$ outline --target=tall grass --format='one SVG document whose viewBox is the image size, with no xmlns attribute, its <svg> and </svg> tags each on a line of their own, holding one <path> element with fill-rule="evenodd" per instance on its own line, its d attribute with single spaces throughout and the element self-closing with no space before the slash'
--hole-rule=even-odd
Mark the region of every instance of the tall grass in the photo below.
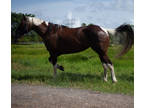
<svg viewBox="0 0 144 108">
<path fill-rule="evenodd" d="M 49 54 L 44 45 L 42 44 L 34 44 L 32 45 L 12 45 L 12 61 L 11 59 L 12 65 L 12 83 L 16 82 L 19 83 L 41 84 L 44 84 L 53 86 L 68 87 L 86 89 L 101 91 L 101 92 L 118 93 L 133 95 L 134 91 L 134 52 L 133 48 L 124 56 L 118 59 L 115 59 L 114 56 L 115 55 L 118 48 L 117 46 L 113 46 L 109 47 L 109 51 L 108 54 L 114 64 L 116 77 L 117 77 L 118 83 L 114 84 L 112 83 L 111 79 L 110 72 L 108 72 L 108 81 L 107 83 L 103 82 L 103 69 L 102 65 L 98 56 L 93 50 L 89 49 L 86 50 L 82 52 L 73 54 L 63 55 L 58 58 L 58 64 L 63 65 L 65 69 L 65 72 L 58 70 L 56 79 L 53 78 L 53 68 L 51 64 L 50 64 L 48 60 Z"/>
</svg>

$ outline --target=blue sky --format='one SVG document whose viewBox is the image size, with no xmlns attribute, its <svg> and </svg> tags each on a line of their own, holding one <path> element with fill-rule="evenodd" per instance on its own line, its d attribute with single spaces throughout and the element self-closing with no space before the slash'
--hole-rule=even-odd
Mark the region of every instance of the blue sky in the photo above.
<svg viewBox="0 0 144 108">
<path fill-rule="evenodd" d="M 134 3 L 133 0 L 13 0 L 11 1 L 12 5 L 12 11 L 14 12 L 31 13 L 36 15 L 36 17 L 37 17 L 44 20 L 54 22 L 52 23 L 64 24 L 66 25 L 68 21 L 73 19 L 75 23 L 74 26 L 75 27 L 80 26 L 80 24 L 84 22 L 84 23 L 88 24 L 91 23 L 102 26 L 103 27 L 110 28 L 114 28 L 120 25 L 120 24 L 127 23 L 133 24 L 134 18 L 134 6 L 133 8 Z"/>
</svg>

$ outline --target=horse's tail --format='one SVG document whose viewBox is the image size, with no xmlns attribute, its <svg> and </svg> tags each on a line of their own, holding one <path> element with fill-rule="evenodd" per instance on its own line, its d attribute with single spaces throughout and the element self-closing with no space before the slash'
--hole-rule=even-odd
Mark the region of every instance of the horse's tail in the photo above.
<svg viewBox="0 0 144 108">
<path fill-rule="evenodd" d="M 123 46 L 122 50 L 119 52 L 119 55 L 118 53 L 116 57 L 119 57 L 127 53 L 131 48 L 134 43 L 134 32 L 132 26 L 128 24 L 124 24 L 122 25 L 121 25 L 115 29 L 107 29 L 108 32 L 110 36 L 115 36 L 120 38 L 120 42 Z"/>
</svg>

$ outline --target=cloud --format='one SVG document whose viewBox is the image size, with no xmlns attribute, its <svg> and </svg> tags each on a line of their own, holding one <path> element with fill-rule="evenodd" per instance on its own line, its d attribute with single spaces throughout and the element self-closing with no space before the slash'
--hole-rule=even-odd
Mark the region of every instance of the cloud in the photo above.
<svg viewBox="0 0 144 108">
<path fill-rule="evenodd" d="M 68 12 L 67 17 L 70 21 L 72 18 L 72 12 Z"/>
<path fill-rule="evenodd" d="M 133 24 L 134 23 L 130 20 L 134 18 L 134 15 L 133 10 L 134 12 L 133 4 L 134 6 L 133 0 L 98 0 L 96 1 L 92 1 L 86 4 L 85 7 L 88 10 L 84 12 L 86 13 L 84 14 L 87 14 L 87 19 L 84 20 L 87 22 L 97 24 L 101 26 L 114 28 L 126 22 Z"/>
<path fill-rule="evenodd" d="M 126 22 L 132 23 L 133 24 L 134 15 L 133 10 L 134 12 L 134 6 L 133 8 L 134 3 L 133 0 L 59 0 L 61 1 L 55 0 L 51 1 L 51 0 L 46 1 L 42 0 L 42 1 L 37 3 L 37 2 L 27 4 L 27 5 L 17 5 L 12 6 L 12 11 L 18 12 L 31 13 L 35 14 L 38 17 L 44 20 L 49 21 L 56 23 L 58 23 L 65 24 L 67 17 L 75 19 L 75 20 L 77 23 L 76 25 L 80 25 L 79 23 L 84 23 L 88 24 L 91 23 L 105 27 L 110 28 L 114 28 Z"/>
<path fill-rule="evenodd" d="M 127 11 L 131 11 L 132 10 L 133 12 L 133 4 L 134 6 L 133 0 L 102 0 L 104 1 L 96 0 L 98 1 L 93 1 L 89 3 L 89 9 L 93 10 L 92 11 L 100 9 L 98 10 L 107 10 L 116 11 L 120 10 L 123 11 L 123 10 Z"/>
<path fill-rule="evenodd" d="M 85 5 L 81 5 L 73 9 L 73 11 L 77 12 L 80 13 L 78 12 L 83 12 L 87 11 L 87 6 Z"/>
<path fill-rule="evenodd" d="M 79 18 L 75 18 L 74 23 L 72 27 L 80 27 L 81 26 L 81 22 Z"/>
<path fill-rule="evenodd" d="M 71 11 L 70 10 L 67 14 L 67 15 L 66 19 L 64 19 L 62 24 L 63 24 L 70 27 L 74 28 L 75 27 L 80 27 L 81 26 L 81 22 L 79 18 L 75 16 L 74 17 Z"/>
</svg>

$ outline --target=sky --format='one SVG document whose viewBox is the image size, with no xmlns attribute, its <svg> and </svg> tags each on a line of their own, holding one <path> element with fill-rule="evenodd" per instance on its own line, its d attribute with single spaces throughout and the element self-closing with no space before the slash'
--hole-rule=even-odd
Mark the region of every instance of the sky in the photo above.
<svg viewBox="0 0 144 108">
<path fill-rule="evenodd" d="M 120 25 L 124 23 L 134 24 L 134 1 L 132 0 L 11 0 L 11 11 L 19 13 L 19 12 L 24 13 L 28 13 L 35 14 L 37 18 L 39 18 L 49 22 L 54 22 L 52 23 L 67 25 L 73 27 L 77 27 L 81 26 L 82 23 L 90 24 L 90 23 L 101 26 L 107 28 L 115 28 Z"/>
</svg>

